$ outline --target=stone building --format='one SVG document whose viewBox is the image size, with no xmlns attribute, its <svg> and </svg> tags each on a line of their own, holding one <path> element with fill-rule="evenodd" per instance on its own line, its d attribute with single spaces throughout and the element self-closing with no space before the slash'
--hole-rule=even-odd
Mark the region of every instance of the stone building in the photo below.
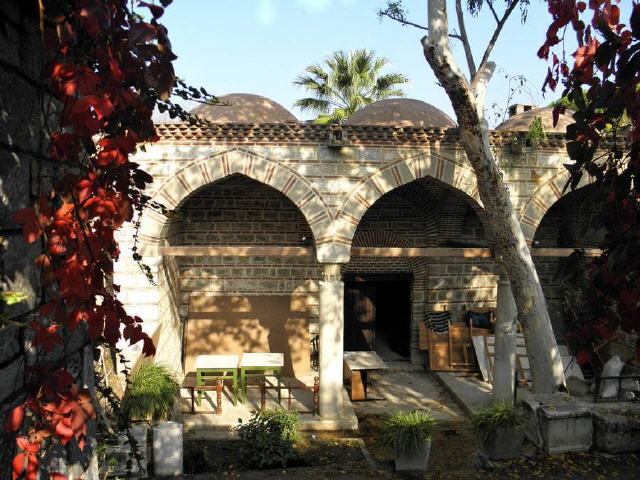
<svg viewBox="0 0 640 480">
<path fill-rule="evenodd" d="M 122 299 L 130 313 L 141 315 L 157 342 L 159 359 L 182 371 L 191 371 L 194 354 L 257 350 L 286 351 L 286 369 L 298 376 L 309 372 L 310 337 L 319 332 L 320 354 L 321 415 L 329 417 L 341 415 L 342 350 L 389 349 L 423 366 L 425 354 L 417 349 L 417 325 L 428 311 L 450 310 L 454 319 L 472 307 L 495 307 L 500 264 L 491 252 L 492 234 L 485 221 L 474 174 L 458 141 L 455 124 L 445 113 L 421 101 L 406 99 L 383 100 L 364 108 L 341 126 L 302 123 L 277 103 L 257 95 L 237 94 L 222 98 L 229 106 L 201 106 L 195 110 L 215 124 L 208 128 L 168 122 L 157 126 L 160 140 L 136 155 L 136 159 L 154 178 L 152 197 L 176 213 L 168 217 L 152 210 L 144 213 L 137 234 L 138 248 L 155 275 L 156 285 L 149 284 L 138 266 L 124 255 L 116 267 L 114 282 L 122 286 Z M 492 143 L 528 243 L 532 246 L 557 335 L 562 338 L 561 290 L 557 275 L 562 266 L 559 247 L 591 247 L 597 244 L 598 232 L 583 233 L 593 210 L 580 209 L 590 188 L 563 195 L 567 179 L 564 135 L 548 126 L 550 111 L 542 109 L 516 114 L 491 133 Z M 529 146 L 526 132 L 536 113 L 544 117 L 546 136 Z M 134 228 L 122 235 L 123 251 L 134 244 Z"/>
</svg>

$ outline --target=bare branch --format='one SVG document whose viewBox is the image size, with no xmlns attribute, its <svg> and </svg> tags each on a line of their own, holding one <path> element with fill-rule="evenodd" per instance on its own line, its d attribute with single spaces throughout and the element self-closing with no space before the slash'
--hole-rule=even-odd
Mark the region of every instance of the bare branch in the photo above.
<svg viewBox="0 0 640 480">
<path fill-rule="evenodd" d="M 487 3 L 492 14 L 497 24 L 499 24 L 500 21 L 495 9 L 493 5 L 493 1 L 491 0 L 487 0 Z"/>
<path fill-rule="evenodd" d="M 428 27 L 407 20 L 405 16 L 397 13 L 391 12 L 388 10 L 381 10 L 377 13 L 379 17 L 386 17 L 390 19 L 399 23 L 404 26 L 410 26 L 428 32 Z M 463 42 L 463 36 L 455 33 L 449 33 L 449 37 L 454 38 Z"/>
<path fill-rule="evenodd" d="M 396 13 L 390 12 L 387 10 L 381 10 L 377 13 L 379 17 L 385 16 L 405 26 L 411 26 L 428 32 L 428 27 L 406 20 L 406 18 Z"/>
<path fill-rule="evenodd" d="M 466 30 L 464 18 L 464 13 L 462 7 L 462 0 L 456 0 L 456 13 L 459 27 L 460 31 L 461 42 L 462 42 L 469 70 L 470 78 L 474 77 L 476 73 L 476 69 L 472 51 L 469 43 L 468 36 Z"/>
<path fill-rule="evenodd" d="M 491 38 L 488 43 L 479 66 L 475 76 L 473 76 L 471 82 L 472 88 L 475 88 L 479 79 L 478 72 L 484 69 L 484 65 L 488 62 L 490 55 L 507 20 L 519 2 L 519 0 L 513 0 L 506 9 L 501 19 L 499 20 Z"/>
</svg>

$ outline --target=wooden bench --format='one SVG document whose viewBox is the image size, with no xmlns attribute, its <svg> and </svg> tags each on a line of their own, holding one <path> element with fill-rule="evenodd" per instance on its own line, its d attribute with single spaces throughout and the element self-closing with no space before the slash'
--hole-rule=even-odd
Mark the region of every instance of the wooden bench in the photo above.
<svg viewBox="0 0 640 480">
<path fill-rule="evenodd" d="M 314 377 L 314 382 L 313 386 L 309 386 L 302 384 L 298 379 L 287 377 L 283 377 L 277 385 L 267 384 L 266 379 L 262 378 L 259 383 L 261 398 L 261 410 L 266 409 L 266 391 L 269 389 L 278 390 L 278 396 L 280 399 L 282 389 L 286 389 L 288 391 L 287 402 L 287 410 L 291 410 L 292 396 L 292 390 L 307 390 L 313 393 L 313 411 L 302 411 L 298 413 L 311 413 L 313 416 L 319 414 L 319 390 L 320 386 L 318 377 Z"/>
<path fill-rule="evenodd" d="M 191 400 L 191 410 L 187 412 L 181 412 L 187 414 L 187 413 L 194 414 L 195 411 L 196 392 L 216 391 L 216 406 L 214 412 L 201 412 L 204 413 L 214 413 L 218 415 L 222 415 L 222 392 L 224 383 L 222 378 L 216 379 L 215 385 L 196 385 L 196 379 L 194 375 L 188 374 L 184 379 L 181 388 L 189 391 Z"/>
</svg>

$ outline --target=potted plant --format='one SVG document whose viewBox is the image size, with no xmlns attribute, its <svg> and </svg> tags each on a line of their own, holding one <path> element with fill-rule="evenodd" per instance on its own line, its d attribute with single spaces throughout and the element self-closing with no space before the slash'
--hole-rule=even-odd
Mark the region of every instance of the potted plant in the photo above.
<svg viewBox="0 0 640 480">
<path fill-rule="evenodd" d="M 431 445 L 431 437 L 437 422 L 430 410 L 416 410 L 408 412 L 396 412 L 385 419 L 379 438 L 382 445 L 393 448 L 395 456 L 395 470 L 400 471 L 423 471 L 427 469 Z"/>
<path fill-rule="evenodd" d="M 173 415 L 176 402 L 179 395 L 180 387 L 172 371 L 164 365 L 152 363 L 144 363 L 132 373 L 131 378 L 123 399 L 123 409 L 126 415 L 133 421 L 153 422 L 153 456 L 154 474 L 159 475 L 182 475 L 182 441 L 183 431 L 182 424 L 174 421 L 169 421 Z"/>
<path fill-rule="evenodd" d="M 521 453 L 525 432 L 523 427 L 524 418 L 512 403 L 506 402 L 497 402 L 477 412 L 472 415 L 472 424 L 474 435 L 481 441 L 480 450 L 487 458 L 498 460 L 518 457 Z"/>
</svg>

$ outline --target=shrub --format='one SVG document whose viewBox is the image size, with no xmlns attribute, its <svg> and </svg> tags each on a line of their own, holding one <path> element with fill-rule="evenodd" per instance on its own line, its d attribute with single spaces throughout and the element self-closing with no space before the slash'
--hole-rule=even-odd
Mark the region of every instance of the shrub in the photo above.
<svg viewBox="0 0 640 480">
<path fill-rule="evenodd" d="M 380 434 L 379 440 L 382 445 L 393 448 L 397 452 L 403 452 L 410 453 L 417 452 L 431 436 L 437 424 L 437 422 L 430 410 L 416 410 L 409 412 L 396 412 L 385 419 Z"/>
<path fill-rule="evenodd" d="M 123 410 L 127 417 L 133 420 L 163 420 L 171 417 L 176 399 L 179 395 L 180 387 L 174 375 L 169 368 L 161 364 L 145 363 L 132 373 L 130 382 L 125 393 L 123 401 Z"/>
<path fill-rule="evenodd" d="M 300 424 L 299 413 L 280 409 L 255 412 L 250 420 L 244 424 L 240 419 L 240 423 L 236 428 L 239 437 L 243 442 L 243 449 L 249 462 L 261 468 L 267 468 L 279 465 L 286 467 L 287 461 L 294 457 L 294 445 L 300 438 L 299 432 Z"/>
<path fill-rule="evenodd" d="M 481 441 L 487 441 L 498 429 L 521 425 L 524 423 L 524 419 L 511 402 L 496 402 L 490 406 L 473 414 L 471 419 L 474 435 Z"/>
</svg>

